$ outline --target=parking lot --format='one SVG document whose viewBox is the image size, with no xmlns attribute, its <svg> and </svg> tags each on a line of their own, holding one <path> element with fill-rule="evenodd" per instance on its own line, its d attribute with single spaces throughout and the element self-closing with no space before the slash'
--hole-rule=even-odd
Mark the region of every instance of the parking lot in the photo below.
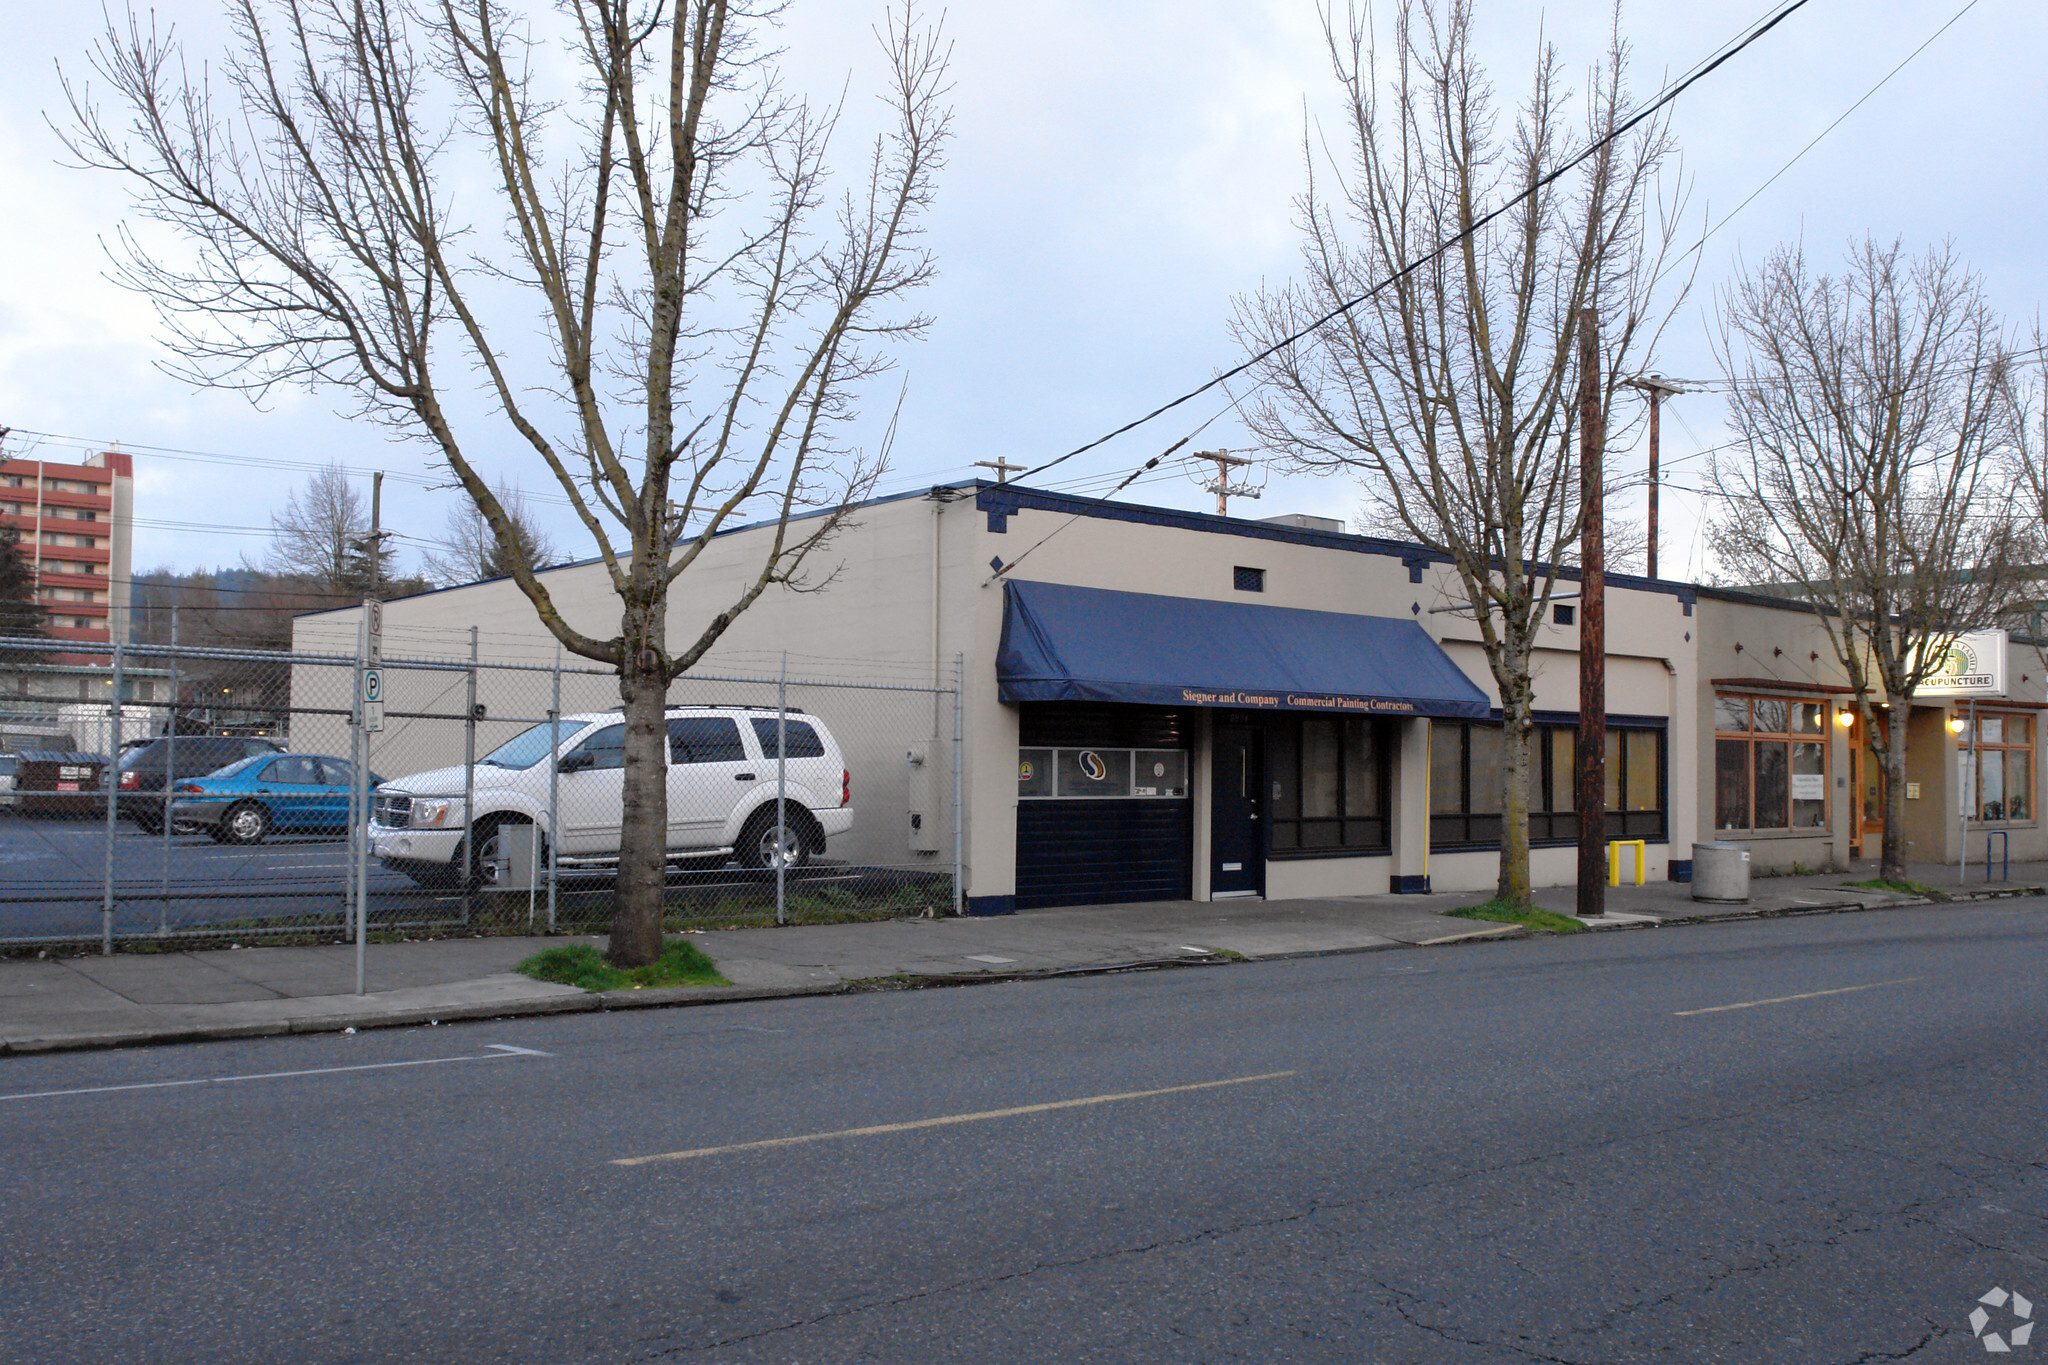
<svg viewBox="0 0 2048 1365">
<path fill-rule="evenodd" d="M 114 935 L 122 939 L 205 936 L 258 938 L 299 933 L 340 935 L 346 924 L 347 846 L 341 838 L 274 835 L 258 846 L 221 845 L 202 833 L 145 834 L 124 820 L 113 837 Z M 0 943 L 64 942 L 100 939 L 108 846 L 104 819 L 0 816 Z M 371 860 L 368 869 L 369 914 L 373 930 L 431 933 L 476 929 L 547 929 L 547 889 L 467 899 L 457 890 L 429 890 Z M 672 913 L 738 920 L 758 916 L 761 897 L 772 892 L 772 873 L 729 867 L 671 873 Z M 905 895 L 903 873 L 827 859 L 790 873 L 793 895 L 850 902 Z M 558 916 L 600 925 L 609 918 L 609 875 L 563 871 L 558 884 Z"/>
<path fill-rule="evenodd" d="M 257 847 L 224 847 L 202 834 L 148 835 L 122 821 L 112 842 L 116 934 L 126 936 L 247 922 L 252 929 L 342 924 L 346 846 L 340 839 L 277 837 Z M 104 820 L 20 817 L 0 819 L 0 939 L 99 937 L 108 846 Z M 373 909 L 418 905 L 428 899 L 408 880 L 371 864 L 370 886 Z"/>
</svg>

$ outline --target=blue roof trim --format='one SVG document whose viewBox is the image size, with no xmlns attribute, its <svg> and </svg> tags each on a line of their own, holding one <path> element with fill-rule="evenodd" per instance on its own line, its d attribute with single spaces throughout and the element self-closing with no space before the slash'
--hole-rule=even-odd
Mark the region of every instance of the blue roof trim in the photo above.
<svg viewBox="0 0 2048 1365">
<path fill-rule="evenodd" d="M 1003 632 L 996 663 L 1000 699 L 1008 702 L 1073 701 L 1351 714 L 1486 719 L 1492 711 L 1488 698 L 1414 620 L 1116 591 L 1028 581 L 1006 581 Z"/>
<path fill-rule="evenodd" d="M 979 479 L 968 479 L 866 499 L 848 506 L 847 511 L 929 497 L 939 490 L 975 493 L 977 510 L 989 513 L 989 530 L 1005 533 L 1007 517 L 1018 510 L 1038 510 L 1393 557 L 1413 572 L 1425 566 L 1452 563 L 1448 555 L 1411 542 L 1239 520 L 1212 514 L 1081 497 L 1009 483 L 999 484 Z M 1670 595 L 1689 605 L 1703 598 L 1822 615 L 1812 604 L 1773 595 L 1659 579 L 1655 580 L 1609 572 L 1607 582 L 1629 590 Z M 414 600 L 503 580 L 496 578 L 432 589 L 397 600 Z M 603 562 L 596 556 L 539 570 L 540 577 Z M 294 620 L 359 611 L 359 603 L 295 614 Z M 714 539 L 775 525 L 776 519 L 765 519 L 722 530 Z M 801 522 L 832 513 L 829 507 L 789 518 Z M 1558 581 L 1577 581 L 1577 570 L 1567 567 L 1557 570 Z"/>
<path fill-rule="evenodd" d="M 1393 557 L 1410 569 L 1453 562 L 1448 555 L 1411 542 L 1239 520 L 1214 514 L 1107 501 L 1022 486 L 974 481 L 978 509 L 1007 516 L 1019 510 L 1037 510 Z M 1651 579 L 1609 571 L 1606 582 L 1633 591 L 1670 595 L 1687 605 L 1705 599 L 1821 614 L 1812 604 L 1779 596 L 1663 579 Z M 1578 582 L 1577 568 L 1564 566 L 1556 570 L 1557 581 Z M 1547 567 L 1539 563 L 1533 566 L 1538 573 Z"/>
<path fill-rule="evenodd" d="M 1241 520 L 1205 513 L 1115 502 L 1029 488 L 1012 483 L 978 485 L 976 508 L 1005 516 L 1020 510 L 1035 510 L 1091 516 L 1097 518 L 1399 557 L 1429 563 L 1450 563 L 1450 558 L 1421 546 L 1378 538 Z"/>
</svg>

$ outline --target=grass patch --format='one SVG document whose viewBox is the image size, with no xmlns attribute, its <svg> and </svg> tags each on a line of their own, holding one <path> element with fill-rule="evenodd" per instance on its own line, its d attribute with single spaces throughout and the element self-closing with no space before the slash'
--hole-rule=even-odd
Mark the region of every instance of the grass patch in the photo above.
<svg viewBox="0 0 2048 1365">
<path fill-rule="evenodd" d="M 654 964 L 624 971 L 611 965 L 593 945 L 573 945 L 546 949 L 520 962 L 514 970 L 538 980 L 578 987 L 593 992 L 641 987 L 724 986 L 732 984 L 718 973 L 711 959 L 689 942 L 668 942 Z"/>
<path fill-rule="evenodd" d="M 1520 925 L 1536 932 L 1563 934 L 1582 932 L 1585 926 L 1574 918 L 1538 908 L 1521 910 L 1497 899 L 1483 904 L 1444 912 L 1447 916 Z"/>
<path fill-rule="evenodd" d="M 1845 883 L 1846 887 L 1925 897 L 1937 901 L 1946 901 L 1949 897 L 1945 891 L 1927 884 L 1914 881 L 1886 881 L 1882 879 L 1872 879 L 1864 881 Z"/>
</svg>

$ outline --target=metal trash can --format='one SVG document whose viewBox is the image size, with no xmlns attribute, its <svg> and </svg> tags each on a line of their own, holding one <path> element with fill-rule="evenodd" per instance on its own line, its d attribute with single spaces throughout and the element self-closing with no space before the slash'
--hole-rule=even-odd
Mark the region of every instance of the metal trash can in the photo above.
<svg viewBox="0 0 2048 1365">
<path fill-rule="evenodd" d="M 1718 842 L 1695 842 L 1693 852 L 1692 898 L 1697 901 L 1745 903 L 1749 900 L 1750 850 L 1744 843 Z"/>
</svg>

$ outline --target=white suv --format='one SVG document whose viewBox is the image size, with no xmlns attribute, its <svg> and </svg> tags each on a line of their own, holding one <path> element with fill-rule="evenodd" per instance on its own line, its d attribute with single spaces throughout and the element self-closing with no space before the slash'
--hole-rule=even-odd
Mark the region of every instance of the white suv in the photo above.
<svg viewBox="0 0 2048 1365">
<path fill-rule="evenodd" d="M 489 884 L 499 879 L 501 828 L 528 823 L 539 829 L 543 858 L 554 857 L 563 870 L 615 868 L 623 835 L 624 718 L 614 710 L 537 724 L 479 760 L 474 771 L 474 853 L 463 854 L 465 768 L 459 765 L 384 783 L 375 791 L 370 846 L 382 864 L 430 887 L 458 884 L 465 861 L 470 884 Z M 853 825 L 850 776 L 836 742 L 821 721 L 796 710 L 782 712 L 785 821 L 776 827 L 778 713 L 773 707 L 689 706 L 668 708 L 667 843 L 671 862 L 735 856 L 746 867 L 798 866 L 825 851 L 827 836 L 844 833 Z M 560 840 L 549 819 L 550 767 L 555 769 Z"/>
</svg>

